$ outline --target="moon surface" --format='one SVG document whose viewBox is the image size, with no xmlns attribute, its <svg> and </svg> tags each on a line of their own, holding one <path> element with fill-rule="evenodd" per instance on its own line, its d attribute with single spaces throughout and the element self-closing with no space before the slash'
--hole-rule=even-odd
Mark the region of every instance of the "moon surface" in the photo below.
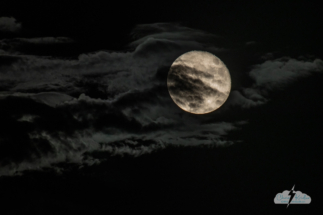
<svg viewBox="0 0 323 215">
<path fill-rule="evenodd" d="M 185 111 L 195 114 L 204 114 L 209 113 L 217 109 L 223 105 L 229 96 L 231 88 L 231 79 L 229 71 L 224 63 L 216 56 L 206 51 L 190 51 L 178 57 L 172 64 L 167 77 L 167 84 L 169 93 L 176 105 Z"/>
</svg>

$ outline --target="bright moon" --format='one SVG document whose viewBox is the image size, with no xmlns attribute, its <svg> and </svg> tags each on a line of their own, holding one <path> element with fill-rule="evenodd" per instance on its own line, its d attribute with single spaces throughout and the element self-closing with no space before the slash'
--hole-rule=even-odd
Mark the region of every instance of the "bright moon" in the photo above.
<svg viewBox="0 0 323 215">
<path fill-rule="evenodd" d="M 230 74 L 226 66 L 219 58 L 208 52 L 202 51 L 190 51 L 178 57 L 173 63 L 168 74 L 167 83 L 169 93 L 175 104 L 185 111 L 195 114 L 204 114 L 212 112 L 222 106 L 229 96 L 231 88 L 231 79 Z"/>
</svg>

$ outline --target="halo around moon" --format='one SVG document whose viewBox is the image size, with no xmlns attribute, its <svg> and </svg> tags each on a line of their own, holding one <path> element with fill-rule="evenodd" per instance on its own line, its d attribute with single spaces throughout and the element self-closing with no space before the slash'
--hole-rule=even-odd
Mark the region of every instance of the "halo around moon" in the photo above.
<svg viewBox="0 0 323 215">
<path fill-rule="evenodd" d="M 217 109 L 223 105 L 229 96 L 231 88 L 231 79 L 229 71 L 224 63 L 217 57 L 209 52 L 201 51 L 190 51 L 178 57 L 173 63 L 170 68 L 167 79 L 167 84 L 169 93 L 176 105 L 185 111 L 195 114 L 204 114 L 209 113 Z"/>
</svg>

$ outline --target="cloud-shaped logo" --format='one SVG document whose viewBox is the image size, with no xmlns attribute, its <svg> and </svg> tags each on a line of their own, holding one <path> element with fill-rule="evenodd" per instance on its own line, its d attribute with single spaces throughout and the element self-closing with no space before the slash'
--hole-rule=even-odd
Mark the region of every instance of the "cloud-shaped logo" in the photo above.
<svg viewBox="0 0 323 215">
<path fill-rule="evenodd" d="M 301 192 L 302 191 L 294 191 L 294 190 L 295 185 L 291 190 L 286 190 L 281 193 L 279 193 L 275 196 L 274 201 L 275 204 L 287 204 L 287 208 L 289 204 L 309 204 L 311 201 L 311 197 L 306 194 Z"/>
</svg>

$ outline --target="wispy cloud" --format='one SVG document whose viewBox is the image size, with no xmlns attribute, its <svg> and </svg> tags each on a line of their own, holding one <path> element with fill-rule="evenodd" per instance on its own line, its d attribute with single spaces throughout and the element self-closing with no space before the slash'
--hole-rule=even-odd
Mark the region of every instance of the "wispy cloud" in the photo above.
<svg viewBox="0 0 323 215">
<path fill-rule="evenodd" d="M 0 33 L 1 31 L 4 32 L 17 32 L 21 30 L 21 23 L 18 23 L 15 18 L 11 17 L 0 17 Z"/>
<path fill-rule="evenodd" d="M 5 134 L 6 138 L 2 140 L 1 151 L 7 155 L 2 163 L 12 167 L 11 170 L 22 170 L 28 168 L 37 168 L 67 159 L 79 163 L 90 163 L 95 153 L 100 152 L 123 155 L 128 154 L 135 156 L 161 149 L 168 145 L 199 146 L 206 145 L 212 147 L 229 145 L 234 143 L 223 136 L 242 125 L 231 122 L 217 122 L 207 123 L 190 115 L 184 115 L 174 104 L 169 96 L 164 77 L 168 72 L 167 68 L 174 59 L 184 52 L 194 49 L 216 52 L 223 51 L 214 46 L 207 46 L 203 41 L 209 41 L 212 35 L 199 31 L 169 24 L 168 26 L 154 33 L 154 37 L 150 37 L 146 34 L 134 41 L 135 48 L 133 52 L 111 52 L 101 51 L 93 53 L 82 54 L 75 60 L 17 54 L 5 56 L 16 58 L 7 64 L 0 66 L 0 72 L 3 83 L 13 83 L 4 87 L 0 101 L 3 105 L 2 113 L 6 115 L 6 123 L 13 123 L 20 128 Z M 22 154 L 19 158 L 10 157 L 14 146 L 21 143 L 14 137 L 18 134 L 24 137 L 29 146 L 20 150 Z M 146 28 L 154 28 L 155 24 L 149 25 L 140 25 L 133 31 L 138 32 Z M 31 40 L 19 39 L 19 42 L 40 42 L 35 39 Z M 20 109 L 12 107 L 25 107 Z M 46 41 L 52 42 L 52 38 Z"/>
<path fill-rule="evenodd" d="M 100 51 L 93 53 L 84 53 L 74 60 L 18 54 L 6 54 L 6 63 L 0 64 L 0 90 L 0 110 L 3 123 L 9 125 L 0 131 L 0 161 L 3 168 L 2 174 L 9 174 L 17 170 L 41 168 L 62 161 L 72 161 L 80 164 L 98 162 L 109 154 L 129 154 L 135 156 L 155 151 L 171 145 L 194 146 L 208 146 L 213 147 L 230 145 L 235 143 L 227 137 L 229 133 L 242 127 L 248 121 L 219 121 L 213 118 L 216 114 L 230 114 L 231 105 L 247 108 L 265 104 L 270 98 L 265 92 L 317 71 L 322 70 L 322 61 L 318 59 L 314 61 L 300 61 L 293 59 L 286 61 L 279 59 L 264 62 L 253 67 L 248 74 L 253 82 L 250 86 L 244 86 L 238 89 L 233 89 L 227 103 L 227 110 L 220 110 L 216 113 L 200 117 L 184 112 L 176 106 L 169 95 L 166 83 L 166 79 L 170 66 L 179 55 L 192 50 L 202 50 L 217 54 L 227 50 L 220 49 L 211 44 L 217 37 L 208 33 L 174 24 L 158 23 L 135 26 L 134 33 L 136 40 L 129 45 L 135 48 L 130 52 L 114 52 Z M 28 42 L 39 42 L 37 38 Z M 45 39 L 50 42 L 56 39 Z M 105 156 L 95 156 L 101 153 Z M 14 152 L 18 148 L 19 153 Z"/>
<path fill-rule="evenodd" d="M 240 106 L 244 108 L 248 108 L 253 107 L 267 103 L 270 99 L 268 97 L 272 91 L 285 87 L 299 79 L 299 78 L 306 77 L 312 74 L 312 73 L 323 72 L 323 62 L 321 59 L 309 60 L 307 61 L 284 57 L 271 60 L 267 60 L 260 64 L 254 66 L 248 74 L 253 80 L 254 82 L 251 86 L 237 90 L 235 90 L 231 93 L 231 97 L 229 100 L 230 104 Z"/>
</svg>

